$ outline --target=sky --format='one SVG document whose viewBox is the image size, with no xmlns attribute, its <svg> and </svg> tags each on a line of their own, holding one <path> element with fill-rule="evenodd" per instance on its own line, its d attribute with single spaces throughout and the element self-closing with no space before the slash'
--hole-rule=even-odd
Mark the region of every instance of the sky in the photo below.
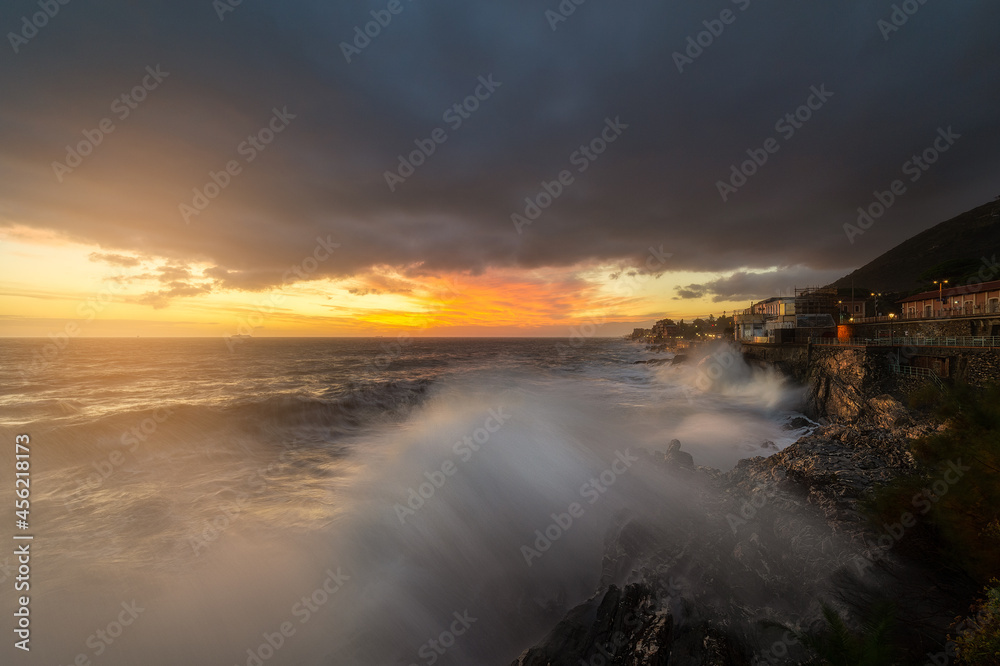
<svg viewBox="0 0 1000 666">
<path fill-rule="evenodd" d="M 679 2 L 381 0 L 345 3 L 293 0 L 102 1 L 6 0 L 0 12 L 0 336 L 130 336 L 303 335 L 618 335 L 665 317 L 688 318 L 742 309 L 754 300 L 838 279 L 915 234 L 999 195 L 1000 4 L 978 1 L 783 3 L 754 0 Z"/>
</svg>

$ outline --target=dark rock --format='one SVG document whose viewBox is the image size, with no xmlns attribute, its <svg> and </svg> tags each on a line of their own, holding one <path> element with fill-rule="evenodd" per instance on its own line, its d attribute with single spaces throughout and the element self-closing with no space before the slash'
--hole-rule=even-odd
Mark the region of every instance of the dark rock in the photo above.
<svg viewBox="0 0 1000 666">
<path fill-rule="evenodd" d="M 794 417 L 787 422 L 783 427 L 784 430 L 799 430 L 814 425 L 810 420 L 803 417 Z"/>
<path fill-rule="evenodd" d="M 681 444 L 679 440 L 673 438 L 668 445 L 664 458 L 665 462 L 669 465 L 676 467 L 694 468 L 694 463 L 693 457 L 688 453 L 681 450 Z"/>
<path fill-rule="evenodd" d="M 538 647 L 526 651 L 512 666 L 578 666 L 581 662 L 585 664 L 598 663 L 613 666 L 666 666 L 677 661 L 671 661 L 671 646 L 675 639 L 674 621 L 669 611 L 662 609 L 650 586 L 643 584 L 631 584 L 622 589 L 612 584 L 603 595 L 599 594 L 572 610 Z M 726 646 L 722 638 L 719 646 L 713 645 L 713 652 L 725 656 Z M 749 664 L 747 661 L 714 661 L 703 663 L 726 664 Z"/>
<path fill-rule="evenodd" d="M 782 645 L 782 658 L 766 659 L 767 647 L 780 642 L 782 634 L 762 625 L 763 619 L 797 629 L 821 623 L 821 602 L 864 609 L 874 595 L 896 599 L 899 609 L 898 625 L 907 628 L 906 642 L 917 656 L 942 639 L 959 596 L 953 574 L 934 564 L 911 561 L 900 549 L 884 550 L 877 545 L 881 532 L 863 518 L 862 505 L 866 492 L 914 472 L 916 467 L 908 445 L 913 438 L 933 431 L 932 425 L 885 428 L 837 424 L 821 427 L 781 452 L 742 460 L 728 473 L 683 463 L 679 440 L 672 440 L 660 459 L 666 484 L 679 479 L 695 480 L 706 489 L 686 507 L 666 507 L 671 525 L 653 528 L 630 516 L 606 543 L 601 592 L 574 610 L 537 646 L 522 654 L 517 666 L 589 664 L 803 664 L 810 657 L 800 645 Z M 610 639 L 621 648 L 599 660 Z M 688 519 L 677 518 L 683 510 L 692 513 Z"/>
<path fill-rule="evenodd" d="M 671 360 L 666 358 L 658 358 L 654 359 L 651 359 L 634 361 L 633 364 L 643 364 L 652 365 L 656 366 L 665 364 Z"/>
<path fill-rule="evenodd" d="M 848 617 L 856 617 L 876 599 L 892 599 L 897 605 L 897 642 L 908 650 L 900 663 L 924 663 L 928 651 L 940 651 L 955 609 L 966 605 L 975 587 L 934 555 L 893 537 L 891 547 L 880 546 L 889 529 L 867 521 L 862 504 L 872 491 L 918 471 L 909 449 L 911 441 L 941 427 L 920 421 L 887 391 L 878 356 L 848 350 L 803 350 L 798 377 L 807 383 L 808 412 L 817 421 L 794 417 L 785 429 L 815 428 L 785 450 L 743 460 L 727 472 L 700 466 L 672 439 L 664 453 L 646 453 L 650 468 L 664 474 L 663 484 L 689 483 L 690 501 L 662 507 L 652 525 L 626 516 L 607 538 L 599 593 L 570 612 L 540 644 L 522 654 L 515 666 L 574 666 L 598 663 L 635 666 L 659 664 L 689 665 L 801 664 L 812 658 L 799 643 L 789 645 L 769 622 L 799 631 L 822 622 L 821 602 L 833 605 Z M 780 657 L 767 648 L 781 644 Z M 773 442 L 763 442 L 768 453 L 776 448 Z M 679 354 L 673 363 L 687 360 Z"/>
</svg>

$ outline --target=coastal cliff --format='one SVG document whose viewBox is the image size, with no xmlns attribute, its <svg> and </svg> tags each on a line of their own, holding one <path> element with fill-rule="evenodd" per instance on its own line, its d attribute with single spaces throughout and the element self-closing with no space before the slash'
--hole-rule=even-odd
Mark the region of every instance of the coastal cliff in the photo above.
<svg viewBox="0 0 1000 666">
<path fill-rule="evenodd" d="M 878 598 L 896 601 L 897 642 L 907 645 L 911 659 L 940 651 L 948 627 L 970 592 L 968 581 L 960 575 L 929 563 L 933 560 L 895 547 L 900 537 L 894 524 L 875 530 L 864 516 L 862 503 L 870 490 L 915 473 L 916 464 L 909 448 L 912 441 L 939 428 L 909 411 L 887 392 L 886 376 L 876 360 L 849 349 L 810 359 L 782 359 L 785 371 L 805 383 L 807 412 L 824 424 L 772 456 L 746 459 L 727 472 L 699 466 L 675 446 L 666 453 L 647 452 L 648 463 L 662 469 L 664 483 L 686 482 L 703 489 L 696 499 L 698 518 L 679 519 L 663 506 L 661 520 L 644 523 L 624 515 L 616 531 L 607 538 L 602 584 L 593 597 L 575 608 L 536 646 L 524 652 L 513 666 L 716 664 L 801 664 L 810 656 L 798 638 L 825 628 L 823 606 L 831 607 L 846 617 L 862 619 Z"/>
</svg>

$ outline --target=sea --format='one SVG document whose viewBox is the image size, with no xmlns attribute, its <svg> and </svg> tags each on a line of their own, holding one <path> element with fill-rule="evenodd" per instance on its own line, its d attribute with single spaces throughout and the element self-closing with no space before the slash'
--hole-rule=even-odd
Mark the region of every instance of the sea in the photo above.
<svg viewBox="0 0 1000 666">
<path fill-rule="evenodd" d="M 683 511 L 694 491 L 664 476 L 645 452 L 664 452 L 675 438 L 698 464 L 728 470 L 742 458 L 773 454 L 804 434 L 801 389 L 772 370 L 748 366 L 733 347 L 722 342 L 675 354 L 619 339 L 433 339 L 401 337 L 355 339 L 0 339 L 0 498 L 8 508 L 0 570 L 3 664 L 177 666 L 508 664 L 547 633 L 565 613 L 597 591 L 607 535 L 627 515 L 662 515 L 664 506 Z M 14 479 L 19 460 L 28 461 L 28 526 L 16 525 Z M 15 646 L 21 597 L 28 597 L 30 652 Z M 31 544 L 27 575 L 14 548 Z M 28 458 L 16 458 L 15 438 L 24 435 Z"/>
</svg>

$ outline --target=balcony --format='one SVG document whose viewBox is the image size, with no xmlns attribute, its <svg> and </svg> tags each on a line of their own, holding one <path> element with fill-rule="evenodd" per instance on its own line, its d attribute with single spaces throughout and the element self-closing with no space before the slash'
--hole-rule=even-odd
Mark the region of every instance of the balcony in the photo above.
<svg viewBox="0 0 1000 666">
<path fill-rule="evenodd" d="M 895 316 L 892 320 L 896 322 L 963 318 L 970 317 L 979 317 L 993 315 L 1000 315 L 1000 304 L 991 303 L 984 305 L 974 305 L 966 307 L 958 306 L 938 308 L 930 312 L 924 311 L 904 312 Z M 891 319 L 886 315 L 869 317 L 855 317 L 851 323 L 888 323 Z M 840 323 L 849 323 L 845 321 Z"/>
<path fill-rule="evenodd" d="M 810 338 L 810 343 L 815 345 L 863 347 L 872 346 L 899 347 L 966 347 L 995 348 L 1000 347 L 1000 336 L 992 336 L 974 337 L 968 336 L 946 337 L 913 337 L 873 338 L 853 338 L 841 340 L 830 338 L 822 338 L 816 337 Z"/>
</svg>

